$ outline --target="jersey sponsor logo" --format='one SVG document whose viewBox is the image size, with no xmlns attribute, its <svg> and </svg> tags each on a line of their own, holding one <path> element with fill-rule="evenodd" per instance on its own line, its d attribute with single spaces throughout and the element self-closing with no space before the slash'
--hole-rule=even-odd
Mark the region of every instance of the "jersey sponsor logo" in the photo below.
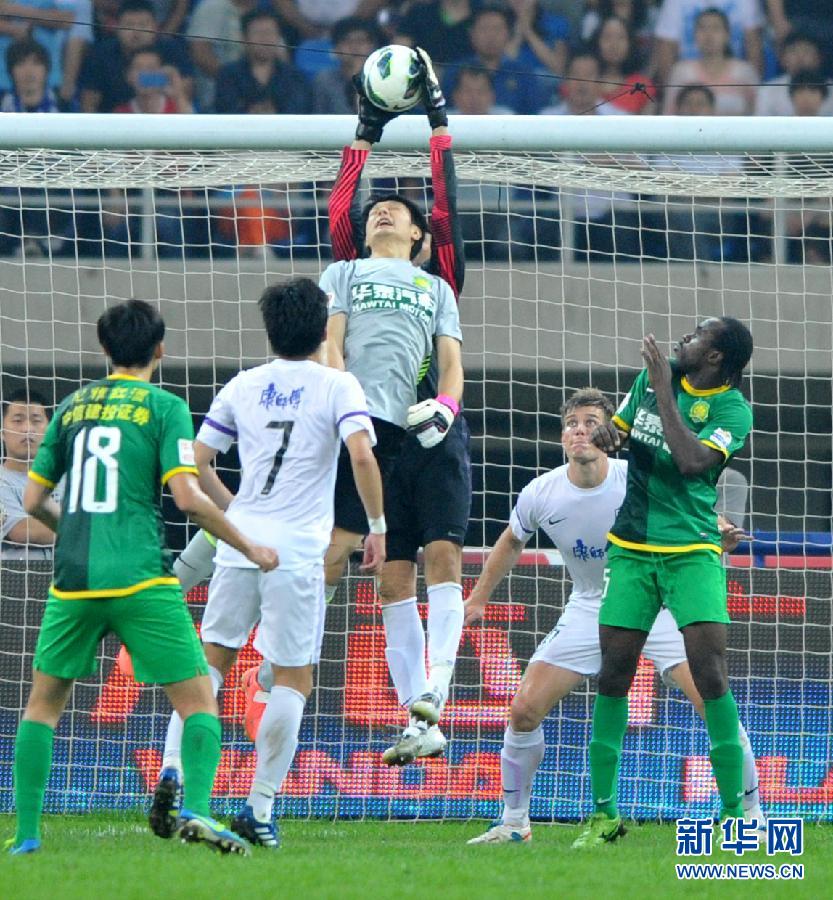
<svg viewBox="0 0 833 900">
<path fill-rule="evenodd" d="M 693 422 L 701 424 L 707 421 L 710 408 L 709 404 L 703 400 L 699 400 L 693 403 L 689 411 L 689 417 Z"/>
<path fill-rule="evenodd" d="M 259 405 L 267 409 L 275 408 L 279 409 L 290 408 L 297 411 L 301 403 L 304 387 L 296 388 L 287 393 L 276 390 L 274 383 L 270 383 L 266 388 L 261 391 Z"/>
<path fill-rule="evenodd" d="M 732 435 L 730 431 L 720 428 L 716 428 L 710 436 L 709 440 L 725 451 L 728 452 L 732 442 Z"/>
<path fill-rule="evenodd" d="M 377 310 L 401 310 L 410 314 L 429 326 L 435 313 L 435 301 L 430 293 L 391 285 L 369 282 L 353 285 L 351 292 L 353 313 Z"/>
<path fill-rule="evenodd" d="M 573 557 L 584 562 L 599 559 L 604 559 L 606 555 L 606 551 L 604 547 L 588 546 L 579 538 L 573 548 Z"/>
<path fill-rule="evenodd" d="M 664 439 L 664 434 L 661 419 L 659 415 L 649 412 L 641 407 L 637 412 L 630 437 L 656 449 L 662 449 L 670 454 L 670 450 Z"/>
<path fill-rule="evenodd" d="M 433 285 L 432 284 L 432 279 L 425 275 L 416 275 L 413 279 L 412 283 L 421 291 L 430 291 Z"/>
<path fill-rule="evenodd" d="M 177 443 L 179 460 L 181 465 L 186 466 L 195 466 L 195 456 L 193 442 L 186 439 L 178 439 Z"/>
</svg>

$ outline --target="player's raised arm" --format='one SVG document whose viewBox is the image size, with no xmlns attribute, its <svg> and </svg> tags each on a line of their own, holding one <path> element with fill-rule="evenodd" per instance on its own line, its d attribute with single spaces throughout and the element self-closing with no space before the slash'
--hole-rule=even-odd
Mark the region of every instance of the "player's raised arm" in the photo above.
<svg viewBox="0 0 833 900">
<path fill-rule="evenodd" d="M 502 580 L 513 568 L 524 548 L 525 544 L 516 538 L 511 527 L 508 526 L 501 535 L 493 548 L 488 555 L 481 573 L 476 584 L 464 606 L 465 623 L 470 624 L 482 618 L 492 594 Z"/>
<path fill-rule="evenodd" d="M 447 282 L 458 300 L 462 291 L 465 275 L 465 263 L 462 231 L 457 210 L 457 183 L 452 148 L 452 138 L 448 128 L 446 101 L 428 53 L 421 48 L 415 48 L 421 64 L 422 97 L 432 134 L 430 142 L 430 155 L 433 202 L 431 212 L 431 225 L 432 237 L 429 270 Z"/>
<path fill-rule="evenodd" d="M 383 110 L 373 104 L 366 95 L 360 74 L 353 79 L 358 96 L 358 122 L 355 141 L 343 150 L 341 165 L 328 202 L 328 213 L 333 257 L 335 261 L 356 259 L 364 253 L 364 238 L 360 204 L 358 200 L 358 188 L 364 166 L 373 143 L 380 141 L 385 125 L 399 114 Z"/>
<path fill-rule="evenodd" d="M 263 571 L 270 571 L 277 567 L 279 561 L 277 554 L 273 549 L 257 545 L 248 540 L 226 517 L 218 507 L 201 489 L 196 476 L 189 472 L 181 472 L 171 476 L 167 482 L 176 505 L 184 513 L 197 525 L 241 552 L 248 559 Z"/>
</svg>

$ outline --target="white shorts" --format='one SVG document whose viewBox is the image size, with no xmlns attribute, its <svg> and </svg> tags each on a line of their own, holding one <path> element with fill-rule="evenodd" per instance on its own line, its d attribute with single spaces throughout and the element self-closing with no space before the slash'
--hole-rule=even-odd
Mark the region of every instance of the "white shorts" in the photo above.
<svg viewBox="0 0 833 900">
<path fill-rule="evenodd" d="M 530 662 L 542 662 L 561 667 L 585 676 L 596 676 L 601 668 L 601 652 L 599 634 L 598 612 L 576 607 L 568 606 L 550 633 L 541 641 Z M 653 662 L 663 679 L 673 667 L 687 660 L 683 637 L 668 609 L 662 609 L 656 619 L 644 646 L 643 655 Z"/>
<path fill-rule="evenodd" d="M 254 626 L 260 622 L 254 642 L 255 649 L 270 663 L 281 666 L 294 667 L 317 663 L 320 657 L 325 618 L 324 575 L 322 562 L 316 562 L 308 567 L 286 571 L 279 567 L 268 573 L 256 569 L 228 567 L 217 565 L 209 586 L 208 599 L 202 620 L 201 637 L 203 641 L 234 649 L 244 646 Z"/>
</svg>

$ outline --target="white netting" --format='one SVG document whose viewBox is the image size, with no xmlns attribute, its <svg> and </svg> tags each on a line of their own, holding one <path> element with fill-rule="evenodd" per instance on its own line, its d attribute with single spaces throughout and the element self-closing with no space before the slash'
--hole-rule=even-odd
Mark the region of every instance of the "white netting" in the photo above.
<svg viewBox="0 0 833 900">
<path fill-rule="evenodd" d="M 507 520 L 513 499 L 532 475 L 560 462 L 557 409 L 569 390 L 593 383 L 621 397 L 638 367 L 641 336 L 652 330 L 663 343 L 680 336 L 705 315 L 730 314 L 749 322 L 757 345 L 745 390 L 755 406 L 756 432 L 736 466 L 740 514 L 759 539 L 729 572 L 733 686 L 760 762 L 765 805 L 772 811 L 826 817 L 832 797 L 823 785 L 831 749 L 830 543 L 831 219 L 833 156 L 666 153 L 625 154 L 457 153 L 460 207 L 468 260 L 461 310 L 476 493 L 468 544 L 491 546 Z M 104 371 L 93 324 L 107 304 L 133 295 L 159 301 L 168 326 L 162 384 L 186 398 L 199 419 L 219 386 L 242 365 L 263 360 L 267 349 L 255 302 L 266 283 L 292 274 L 317 275 L 329 259 L 325 201 L 339 162 L 339 152 L 33 151 L 0 153 L 0 362 L 4 398 L 24 382 L 55 400 Z M 369 581 L 352 574 L 331 607 L 318 689 L 310 703 L 284 809 L 302 814 L 458 816 L 494 814 L 499 796 L 499 750 L 506 708 L 527 659 L 564 604 L 562 567 L 534 549 L 503 591 L 485 627 L 467 630 L 448 715 L 449 759 L 394 773 L 379 766 L 388 726 L 401 722 L 386 672 L 381 625 Z M 133 805 L 144 798 L 161 750 L 168 705 L 156 689 L 139 689 L 114 666 L 115 645 L 107 643 L 98 678 L 78 688 L 57 742 L 56 771 L 48 799 L 51 809 Z M 638 678 L 623 764 L 622 806 L 627 813 L 650 818 L 713 808 L 705 731 L 684 701 L 645 667 Z M 0 575 L 0 809 L 10 809 L 12 738 L 23 703 L 49 563 L 10 561 L 6 553 Z M 545 723 L 548 751 L 535 791 L 534 817 L 575 818 L 587 809 L 588 688 L 570 697 Z M 253 754 L 240 726 L 240 665 L 224 689 L 225 753 L 217 796 L 228 799 L 246 793 Z M 427 154 L 373 152 L 366 171 L 379 185 L 396 186 L 427 206 Z M 187 531 L 169 504 L 171 544 L 182 547 Z M 478 570 L 475 554 L 467 556 L 467 585 Z M 225 463 L 232 484 L 234 459 Z"/>
</svg>

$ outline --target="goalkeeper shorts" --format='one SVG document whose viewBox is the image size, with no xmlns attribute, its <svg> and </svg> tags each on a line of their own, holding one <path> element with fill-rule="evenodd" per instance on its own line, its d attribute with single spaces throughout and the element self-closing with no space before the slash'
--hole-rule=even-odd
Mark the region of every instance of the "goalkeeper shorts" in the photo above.
<svg viewBox="0 0 833 900">
<path fill-rule="evenodd" d="M 386 487 L 385 509 L 388 528 L 387 543 L 387 559 L 416 562 L 418 549 L 441 539 L 463 547 L 470 513 L 472 488 L 469 429 L 463 416 L 458 415 L 445 438 L 435 447 L 425 449 L 414 435 L 407 435 Z"/>
</svg>

